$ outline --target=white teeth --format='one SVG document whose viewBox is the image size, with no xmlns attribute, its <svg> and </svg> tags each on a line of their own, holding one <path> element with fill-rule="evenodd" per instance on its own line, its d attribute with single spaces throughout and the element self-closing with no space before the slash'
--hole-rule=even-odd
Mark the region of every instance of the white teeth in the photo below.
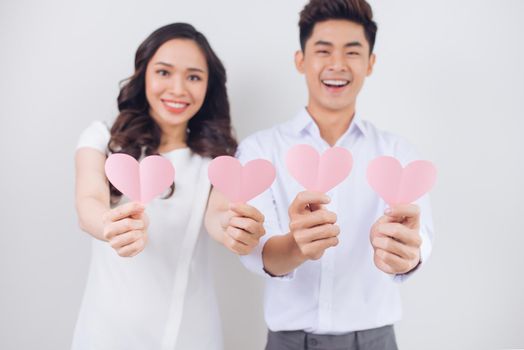
<svg viewBox="0 0 524 350">
<path fill-rule="evenodd" d="M 329 85 L 338 86 L 343 86 L 348 84 L 349 82 L 345 80 L 323 80 L 322 82 L 325 84 Z"/>
<path fill-rule="evenodd" d="M 165 104 L 171 107 L 176 108 L 183 108 L 187 106 L 188 105 L 183 103 L 179 103 L 167 102 L 166 100 Z"/>
</svg>

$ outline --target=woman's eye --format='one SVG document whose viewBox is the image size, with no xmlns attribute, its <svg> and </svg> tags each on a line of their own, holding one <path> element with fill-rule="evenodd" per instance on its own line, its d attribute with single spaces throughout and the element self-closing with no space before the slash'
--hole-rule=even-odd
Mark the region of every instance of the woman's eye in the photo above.
<svg viewBox="0 0 524 350">
<path fill-rule="evenodd" d="M 159 74 L 161 76 L 168 76 L 169 74 L 170 73 L 166 70 L 162 69 L 158 70 L 157 69 L 157 74 Z"/>
<path fill-rule="evenodd" d="M 189 78 L 190 81 L 198 81 L 203 80 L 199 77 L 201 76 L 195 75 L 190 75 Z"/>
</svg>

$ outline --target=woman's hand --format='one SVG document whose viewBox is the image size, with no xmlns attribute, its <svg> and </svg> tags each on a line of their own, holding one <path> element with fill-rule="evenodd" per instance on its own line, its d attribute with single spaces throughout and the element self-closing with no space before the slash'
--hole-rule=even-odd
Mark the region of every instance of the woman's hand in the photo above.
<svg viewBox="0 0 524 350">
<path fill-rule="evenodd" d="M 224 233 L 222 242 L 224 246 L 233 252 L 240 255 L 247 255 L 258 245 L 260 237 L 265 234 L 265 230 L 263 226 L 264 221 L 264 217 L 262 213 L 252 206 L 245 204 L 230 204 L 229 210 L 221 214 L 220 223 Z"/>
<path fill-rule="evenodd" d="M 103 237 L 118 254 L 120 257 L 132 257 L 138 254 L 144 249 L 147 242 L 147 230 L 149 222 L 144 206 L 137 202 L 130 202 L 108 211 L 103 216 Z"/>
</svg>

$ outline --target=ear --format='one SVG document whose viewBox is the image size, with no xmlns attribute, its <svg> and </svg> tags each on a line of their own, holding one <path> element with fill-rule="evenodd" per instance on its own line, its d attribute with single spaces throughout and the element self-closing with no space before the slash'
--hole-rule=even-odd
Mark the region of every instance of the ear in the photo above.
<svg viewBox="0 0 524 350">
<path fill-rule="evenodd" d="M 302 50 L 297 50 L 295 53 L 295 65 L 297 70 L 302 74 L 304 74 L 304 54 Z"/>
<path fill-rule="evenodd" d="M 367 72 L 366 76 L 370 76 L 372 74 L 374 65 L 376 61 L 376 55 L 373 53 L 372 53 L 369 58 L 369 60 Z"/>
</svg>

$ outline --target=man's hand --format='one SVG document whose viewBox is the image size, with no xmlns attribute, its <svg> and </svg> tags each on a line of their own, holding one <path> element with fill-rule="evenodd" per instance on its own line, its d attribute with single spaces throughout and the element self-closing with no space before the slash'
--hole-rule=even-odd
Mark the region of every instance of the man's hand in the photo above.
<svg viewBox="0 0 524 350">
<path fill-rule="evenodd" d="M 334 213 L 325 209 L 323 205 L 329 203 L 330 199 L 327 195 L 321 193 L 308 191 L 303 191 L 298 194 L 290 206 L 288 211 L 290 220 L 290 232 L 300 252 L 304 259 L 318 260 L 324 254 L 325 250 L 330 247 L 336 246 L 339 242 L 337 237 L 340 232 L 339 226 L 335 225 L 338 216 Z"/>
<path fill-rule="evenodd" d="M 386 210 L 385 215 L 379 218 L 371 228 L 370 240 L 374 250 L 374 264 L 381 270 L 389 274 L 401 274 L 409 272 L 417 266 L 420 261 L 420 249 L 422 241 L 419 233 L 420 225 L 420 210 L 418 206 L 413 204 L 406 205 L 398 205 Z"/>
</svg>

